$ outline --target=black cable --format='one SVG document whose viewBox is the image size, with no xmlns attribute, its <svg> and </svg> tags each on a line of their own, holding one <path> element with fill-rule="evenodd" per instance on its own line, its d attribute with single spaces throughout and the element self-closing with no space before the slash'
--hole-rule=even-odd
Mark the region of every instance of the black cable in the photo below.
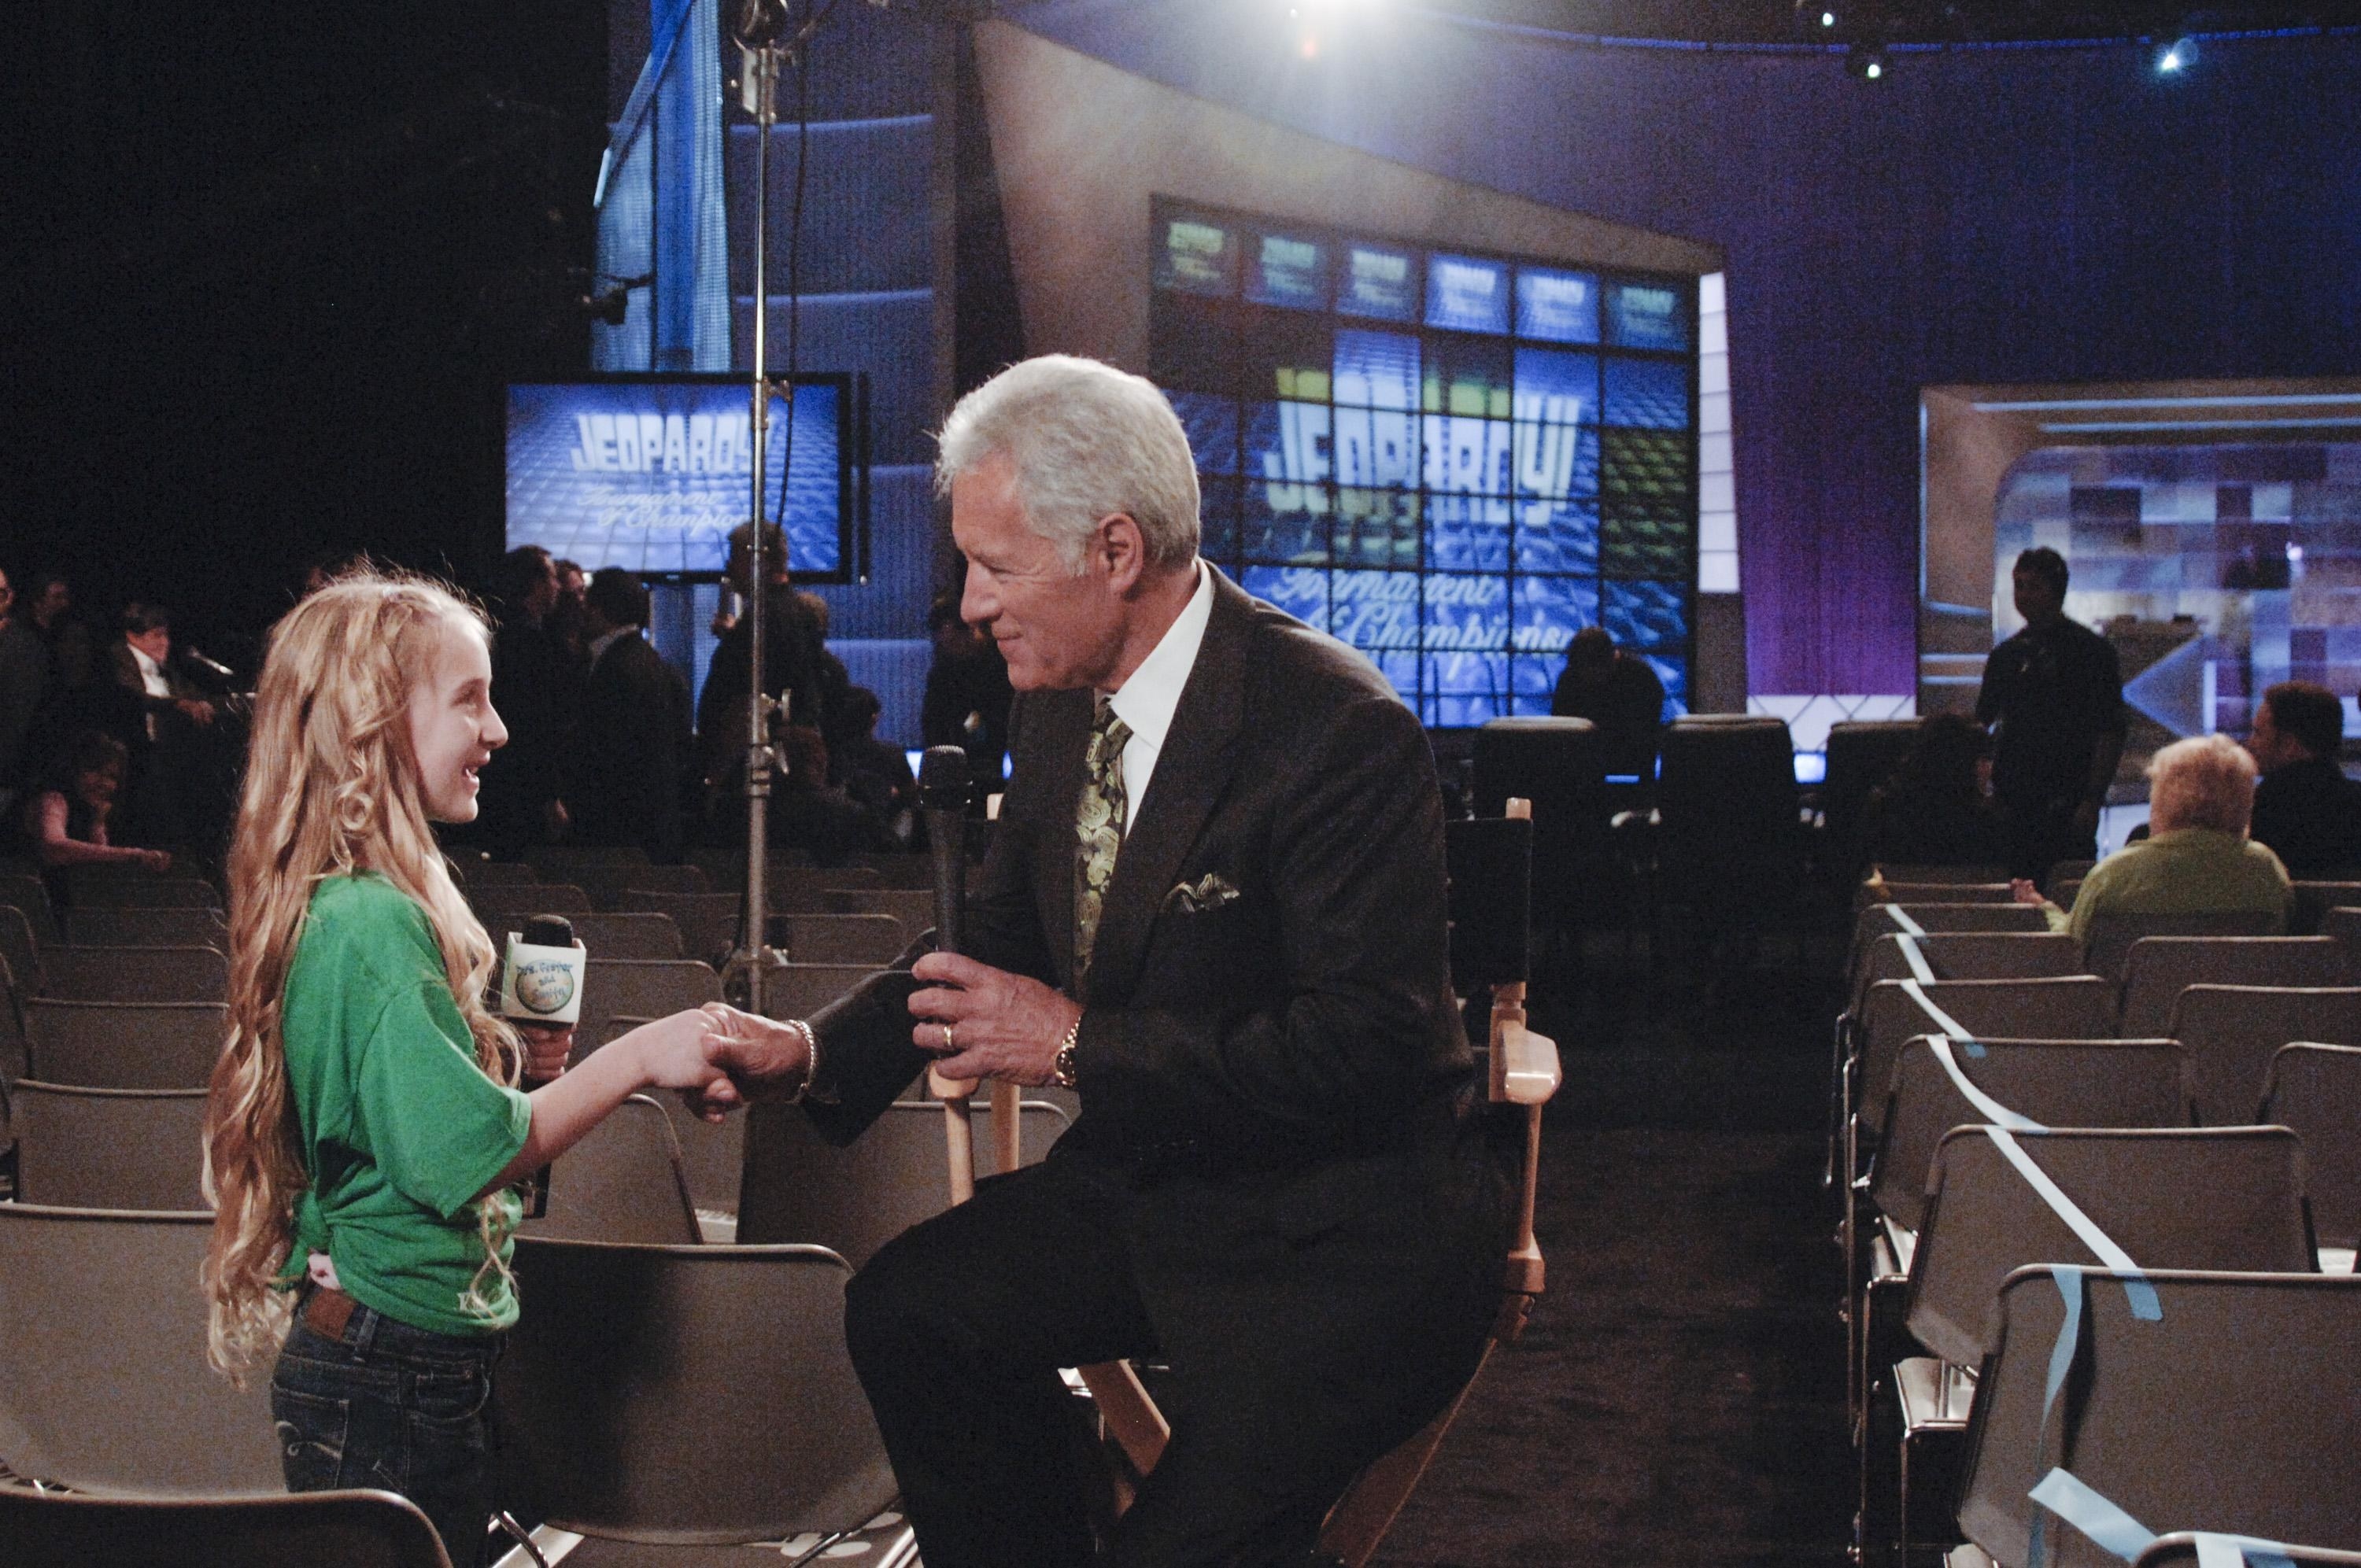
<svg viewBox="0 0 2361 1568">
<path fill-rule="evenodd" d="M 787 247 L 789 318 L 787 327 L 785 389 L 786 417 L 776 510 L 783 553 L 786 550 L 785 511 L 795 439 L 796 378 L 799 366 L 800 239 L 808 159 L 808 93 L 809 55 L 814 38 L 809 38 L 796 53 L 797 148 Z M 811 27 L 813 0 L 806 0 L 804 27 Z"/>
</svg>

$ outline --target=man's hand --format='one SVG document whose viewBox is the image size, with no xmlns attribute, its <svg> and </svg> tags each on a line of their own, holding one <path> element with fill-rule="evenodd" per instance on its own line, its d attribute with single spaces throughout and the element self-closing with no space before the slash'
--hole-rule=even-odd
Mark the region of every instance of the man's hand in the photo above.
<svg viewBox="0 0 2361 1568">
<path fill-rule="evenodd" d="M 692 1113 L 715 1124 L 750 1101 L 792 1095 L 804 1085 L 811 1066 L 802 1030 L 713 1002 L 702 1009 L 714 1023 L 706 1038 L 708 1061 L 728 1077 L 681 1095 L 684 1103 Z"/>
<path fill-rule="evenodd" d="M 907 1006 L 915 1020 L 913 1042 L 940 1058 L 933 1066 L 941 1077 L 963 1080 L 991 1079 L 1036 1087 L 1054 1082 L 1057 1051 L 1082 1012 L 1080 1005 L 1045 984 L 953 954 L 931 953 L 920 958 L 912 970 L 916 978 L 934 984 L 912 993 Z"/>
<path fill-rule="evenodd" d="M 2031 879 L 2016 878 L 2010 882 L 2012 899 L 2015 904 L 2037 907 L 2048 902 Z"/>
<path fill-rule="evenodd" d="M 214 718 L 214 709 L 211 704 L 201 699 L 182 698 L 176 701 L 175 705 L 183 715 L 200 727 L 210 727 Z"/>
</svg>

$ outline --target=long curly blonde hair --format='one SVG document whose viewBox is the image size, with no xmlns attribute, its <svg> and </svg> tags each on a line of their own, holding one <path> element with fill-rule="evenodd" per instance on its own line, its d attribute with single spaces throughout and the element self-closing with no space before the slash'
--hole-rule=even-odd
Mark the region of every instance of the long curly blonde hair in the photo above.
<svg viewBox="0 0 2361 1568">
<path fill-rule="evenodd" d="M 201 1280 L 209 1303 L 208 1360 L 236 1383 L 277 1347 L 287 1328 L 287 1297 L 273 1287 L 289 1260 L 297 1198 L 309 1184 L 280 1037 L 283 993 L 312 894 L 321 880 L 364 870 L 380 874 L 422 906 L 437 938 L 453 996 L 472 1032 L 481 1069 L 500 1084 L 515 1084 L 522 1062 L 517 1036 L 484 1002 L 498 954 L 456 887 L 431 831 L 407 718 L 413 684 L 431 675 L 446 628 L 489 636 L 483 613 L 434 580 L 362 566 L 304 598 L 272 629 L 254 708 L 248 763 L 228 863 L 230 948 L 227 1040 L 212 1077 L 204 1133 L 204 1191 L 216 1214 Z M 481 1204 L 478 1219 L 488 1258 L 467 1296 L 470 1308 L 484 1310 L 486 1281 L 507 1278 L 497 1206 Z"/>
</svg>

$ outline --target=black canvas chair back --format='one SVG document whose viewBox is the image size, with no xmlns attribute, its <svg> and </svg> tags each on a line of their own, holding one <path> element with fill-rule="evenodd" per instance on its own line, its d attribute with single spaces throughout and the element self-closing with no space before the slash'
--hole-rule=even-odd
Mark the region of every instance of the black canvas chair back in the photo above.
<svg viewBox="0 0 2361 1568">
<path fill-rule="evenodd" d="M 286 1491 L 263 1376 L 241 1394 L 207 1367 L 205 1303 L 193 1285 L 211 1233 L 212 1214 L 59 1209 L 26 1203 L 0 1203 L 0 1459 L 22 1475 L 88 1491 L 182 1497 L 281 1495 Z"/>
<path fill-rule="evenodd" d="M 1661 822 L 1657 850 L 1660 866 L 1677 875 L 1704 875 L 1755 890 L 1772 877 L 1791 876 L 1800 863 L 1801 840 L 1791 738 L 1785 721 L 1773 717 L 1725 715 L 1676 718 L 1663 732 L 1656 802 Z"/>
<path fill-rule="evenodd" d="M 16 908 L 26 916 L 35 943 L 46 946 L 62 941 L 62 935 L 46 887 L 38 877 L 14 872 L 0 872 L 0 905 Z"/>
<path fill-rule="evenodd" d="M 844 1260 L 823 1248 L 807 1246 L 645 1246 L 523 1236 L 518 1239 L 513 1265 L 523 1298 L 531 1302 L 502 1360 L 495 1397 L 506 1460 L 548 1523 L 577 1533 L 667 1545 L 748 1542 L 859 1528 L 892 1501 L 897 1487 L 843 1344 Z"/>
<path fill-rule="evenodd" d="M 849 891 L 884 889 L 884 877 L 871 866 L 827 867 L 774 864 L 769 868 L 766 886 L 767 901 L 773 913 L 821 913 L 842 912 L 835 895 Z"/>
<path fill-rule="evenodd" d="M 43 998 L 27 1005 L 28 1075 L 51 1082 L 95 1088 L 179 1089 L 205 1086 L 227 1034 L 227 1009 L 223 1003 L 104 1003 L 60 1001 Z"/>
<path fill-rule="evenodd" d="M 85 1568 L 103 1563 L 121 1568 L 245 1568 L 248 1565 L 334 1564 L 337 1568 L 451 1568 L 433 1524 L 412 1503 L 390 1492 L 354 1490 L 267 1497 L 168 1498 L 92 1497 L 0 1486 L 0 1533 L 11 1568 Z"/>
<path fill-rule="evenodd" d="M 2084 954 L 2090 971 L 2121 982 L 2133 944 L 2146 938 L 2169 936 L 2199 937 L 2269 936 L 2281 934 L 2281 923 L 2269 915 L 2255 911 L 2216 911 L 2170 914 L 2112 914 L 2097 916 L 2092 923 Z"/>
<path fill-rule="evenodd" d="M 494 935 L 495 945 L 500 945 L 500 932 L 519 927 L 532 916 L 544 914 L 568 916 L 590 914 L 593 907 L 586 892 L 574 883 L 544 882 L 539 883 L 495 885 L 467 890 L 467 899 L 474 911 Z"/>
<path fill-rule="evenodd" d="M 1455 992 L 1463 997 L 1488 997 L 1490 987 L 1529 980 L 1531 914 L 1537 867 L 1534 852 L 1536 824 L 1532 819 L 1490 817 L 1445 823 L 1449 938 Z"/>
<path fill-rule="evenodd" d="M 42 970 L 33 927 L 25 911 L 11 905 L 0 904 L 0 961 L 6 964 L 14 983 L 30 994 L 41 990 Z"/>
<path fill-rule="evenodd" d="M 2303 1139 L 2315 1230 L 2323 1246 L 2361 1248 L 2361 1047 L 2304 1042 L 2283 1046 L 2272 1059 L 2257 1120 L 2289 1126 Z"/>
<path fill-rule="evenodd" d="M 1914 948 L 1925 970 L 1937 980 L 2029 979 L 2082 974 L 2081 949 L 2067 934 L 2044 932 L 1931 932 L 1920 938 L 1902 932 L 1880 937 L 1866 948 L 1856 988 L 1855 1007 L 1859 1007 L 1868 986 L 1883 980 L 1899 980 L 1917 975 L 1920 967 L 1909 961 Z"/>
<path fill-rule="evenodd" d="M 608 1021 L 619 1017 L 653 1019 L 723 999 L 719 979 L 712 967 L 696 959 L 644 960 L 602 959 L 594 954 L 587 964 L 576 1047 L 577 1058 L 610 1038 Z"/>
<path fill-rule="evenodd" d="M 1870 794 L 1892 776 L 1916 740 L 1922 721 L 1914 719 L 1839 721 L 1829 728 L 1825 751 L 1826 768 L 1819 793 L 1827 855 L 1848 871 L 1866 863 L 1870 856 L 1861 834 L 1863 814 Z"/>
<path fill-rule="evenodd" d="M 2323 929 L 2327 913 L 2335 907 L 2361 905 L 2361 881 L 2298 881 L 2294 883 L 2290 928 L 2292 934 L 2306 935 L 2319 933 Z"/>
<path fill-rule="evenodd" d="M 658 914 L 670 918 L 680 933 L 685 957 L 719 966 L 737 941 L 742 895 L 737 893 L 666 893 L 649 891 L 634 899 L 634 912 Z"/>
<path fill-rule="evenodd" d="M 228 939 L 225 917 L 220 910 L 199 908 L 159 908 L 78 905 L 66 913 L 65 930 L 73 945 L 81 947 L 208 947 L 225 951 Z"/>
<path fill-rule="evenodd" d="M 680 1147 L 663 1104 L 647 1095 L 633 1094 L 552 1166 L 544 1215 L 526 1221 L 522 1234 L 584 1240 L 692 1245 L 703 1241 L 685 1173 Z"/>
<path fill-rule="evenodd" d="M 1532 801 L 1533 919 L 1545 926 L 1582 926 L 1612 917 L 1621 908 L 1620 870 L 1609 841 L 1603 741 L 1592 721 L 1576 718 L 1525 716 L 1490 719 L 1477 732 L 1474 743 L 1474 812 L 1477 820 L 1502 820 L 1508 798 L 1520 797 Z"/>
<path fill-rule="evenodd" d="M 2191 1124 L 2191 1095 L 2187 1052 L 2171 1039 L 1981 1041 L 1979 1055 L 1954 1045 L 1947 1068 L 1931 1036 L 1905 1044 L 1880 1112 L 1872 1101 L 1870 1112 L 1881 1129 L 1870 1194 L 1876 1210 L 1909 1231 L 1922 1225 L 1934 1156 L 1945 1135 L 1955 1127 L 1989 1121 L 1989 1113 L 1970 1100 L 1952 1070 L 1985 1098 L 2046 1126 L 2085 1128 L 2180 1127 Z"/>
<path fill-rule="evenodd" d="M 900 920 L 884 914 L 779 915 L 772 920 L 772 938 L 796 962 L 877 965 L 892 963 L 906 944 L 906 937 Z"/>
<path fill-rule="evenodd" d="M 44 957 L 49 995 L 58 1000 L 127 1003 L 225 1003 L 228 985 L 228 963 L 224 952 L 213 947 L 104 948 L 77 946 L 54 947 Z"/>
<path fill-rule="evenodd" d="M 1883 981 L 1869 987 L 1861 1016 L 1860 1056 L 1853 1082 L 1862 1096 L 1891 1081 L 1894 1063 L 1905 1041 L 1928 1033 L 1948 1031 L 1947 1018 L 1974 1039 L 2098 1039 L 2114 1037 L 2114 987 L 2092 976 L 2080 975 L 2024 980 Z"/>
<path fill-rule="evenodd" d="M 575 869 L 571 879 L 589 895 L 595 907 L 603 910 L 631 911 L 642 907 L 634 896 L 637 892 L 700 893 L 714 891 L 701 868 L 692 864 L 648 865 L 583 865 Z"/>
<path fill-rule="evenodd" d="M 2100 1274 L 2079 1276 L 2064 1288 L 2047 1265 L 2016 1270 L 1999 1291 L 1999 1333 L 1978 1386 L 1958 1519 L 1967 1537 L 2005 1568 L 2024 1568 L 2035 1516 L 2041 1515 L 2045 1568 L 2119 1568 L 2151 1532 L 2204 1530 L 2279 1541 L 2361 1541 L 2361 1490 L 2353 1478 L 2361 1436 L 2361 1277 L 2158 1271 L 2144 1275 L 2147 1296 Z M 2128 1518 L 2137 1533 L 2115 1550 L 2102 1545 L 2028 1496 L 2058 1468 Z M 2053 1402 L 2047 1389 L 2073 1290 L 2081 1304 L 2066 1376 Z"/>
<path fill-rule="evenodd" d="M 1904 862 L 1883 862 L 1872 866 L 1872 872 L 1889 883 L 1940 887 L 1949 885 L 2004 883 L 2009 881 L 2005 866 L 1996 863 L 1944 865 Z"/>
<path fill-rule="evenodd" d="M 745 1168 L 738 1220 L 741 1243 L 807 1242 L 829 1247 L 859 1268 L 886 1242 L 950 1206 L 945 1155 L 945 1108 L 938 1102 L 906 1098 L 894 1104 L 853 1143 L 838 1148 L 826 1144 L 795 1107 L 758 1104 L 749 1111 Z M 1028 1099 L 1020 1103 L 1020 1157 L 1027 1165 L 1041 1159 L 1069 1124 L 1065 1112 L 1045 1102 Z M 991 1175 L 989 1139 L 980 1136 L 973 1141 L 978 1176 Z"/>
<path fill-rule="evenodd" d="M 2212 1125 L 2244 1122 L 2259 1102 L 2271 1059 L 2281 1046 L 2300 1041 L 2361 1046 L 2361 988 L 2270 988 L 2200 985 L 2183 990 L 2175 1004 L 2170 1034 L 2191 1049 L 2200 1120 Z"/>
<path fill-rule="evenodd" d="M 1855 890 L 1856 908 L 1881 902 L 1912 905 L 1933 902 L 2005 905 L 2015 901 L 2011 885 L 2007 881 L 1982 883 L 1943 881 L 1915 883 L 1886 878 L 1880 884 L 1863 881 Z"/>
<path fill-rule="evenodd" d="M 2331 938 L 2318 936 L 2306 938 L 2238 937 L 2148 937 L 2133 943 L 2125 969 L 2121 1028 L 2125 1036 L 2164 1034 L 2170 1029 L 2173 1007 L 2181 991 L 2195 983 L 2288 988 L 2335 987 L 2347 983 L 2342 951 Z"/>
<path fill-rule="evenodd" d="M 876 871 L 884 888 L 932 890 L 931 858 L 924 852 L 903 851 L 854 851 L 848 863 Z"/>
<path fill-rule="evenodd" d="M 576 936 L 588 952 L 603 959 L 676 962 L 685 955 L 680 931 L 668 916 L 660 914 L 605 912 L 570 916 Z"/>
<path fill-rule="evenodd" d="M 201 1193 L 202 1140 L 205 1090 L 116 1090 L 84 1088 L 25 1080 L 13 1086 L 13 1126 L 18 1139 L 17 1197 L 24 1201 L 54 1207 L 125 1210 L 194 1211 L 208 1207 Z"/>
</svg>

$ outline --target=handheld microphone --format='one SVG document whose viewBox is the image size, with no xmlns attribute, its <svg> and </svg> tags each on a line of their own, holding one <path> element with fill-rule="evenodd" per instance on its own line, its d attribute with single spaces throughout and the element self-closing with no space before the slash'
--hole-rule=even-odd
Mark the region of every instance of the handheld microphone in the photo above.
<svg viewBox="0 0 2361 1568">
<path fill-rule="evenodd" d="M 548 1028 L 568 1028 L 578 1023 L 588 952 L 575 937 L 570 920 L 556 915 L 530 916 L 522 934 L 511 933 L 501 971 L 500 1014 L 514 1024 Z M 533 1176 L 527 1209 L 528 1218 L 542 1218 L 546 1212 L 553 1167 L 544 1166 Z"/>
<path fill-rule="evenodd" d="M 225 683 L 235 683 L 236 676 L 233 669 L 209 657 L 192 645 L 182 644 L 177 650 L 183 660 Z"/>
</svg>

